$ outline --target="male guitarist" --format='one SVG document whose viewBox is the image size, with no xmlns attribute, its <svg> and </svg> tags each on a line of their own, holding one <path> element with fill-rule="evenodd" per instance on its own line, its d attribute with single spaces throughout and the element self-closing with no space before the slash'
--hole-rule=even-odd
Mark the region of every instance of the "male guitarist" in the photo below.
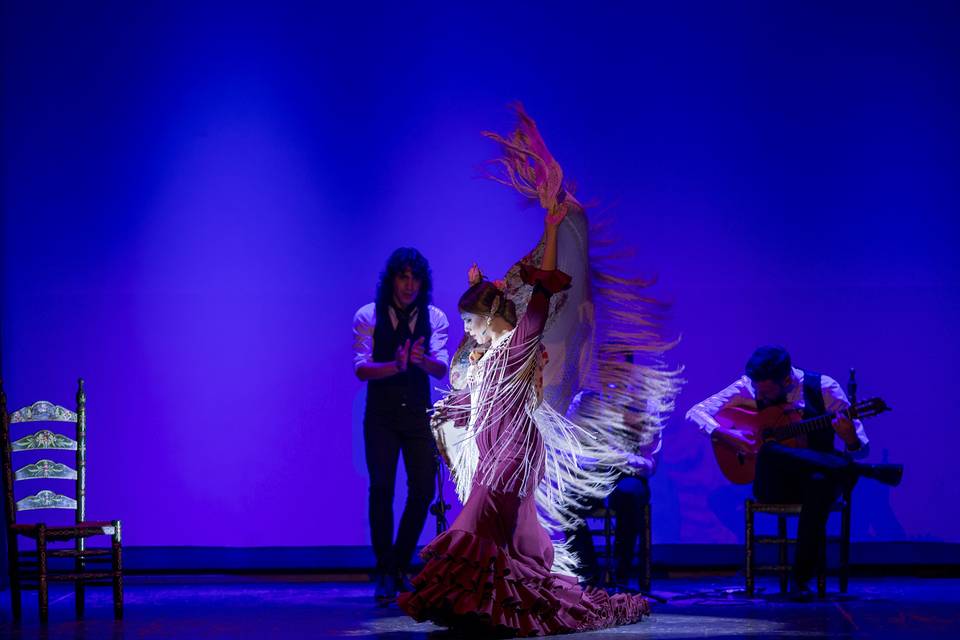
<svg viewBox="0 0 960 640">
<path fill-rule="evenodd" d="M 851 489 L 860 476 L 870 477 L 893 486 L 898 485 L 903 474 L 901 465 L 868 465 L 853 461 L 867 455 L 869 443 L 860 420 L 850 420 L 843 412 L 851 406 L 841 386 L 831 377 L 792 367 L 789 353 L 780 346 L 762 346 L 755 351 L 746 364 L 745 375 L 722 391 L 691 408 L 686 416 L 714 440 L 747 457 L 756 455 L 756 474 L 753 485 L 754 495 L 759 501 L 802 504 L 794 572 L 793 595 L 799 599 L 808 599 L 811 594 L 809 586 L 826 543 L 826 524 L 831 506 L 846 489 Z M 808 420 L 829 413 L 835 415 L 827 428 L 811 432 L 793 446 L 774 441 L 761 442 L 754 430 L 740 428 L 726 420 L 718 422 L 718 416 L 736 412 L 730 409 L 741 409 L 745 414 L 776 406 L 786 416 L 796 413 L 796 419 Z M 839 452 L 834 447 L 835 434 L 842 441 L 844 452 Z"/>
</svg>

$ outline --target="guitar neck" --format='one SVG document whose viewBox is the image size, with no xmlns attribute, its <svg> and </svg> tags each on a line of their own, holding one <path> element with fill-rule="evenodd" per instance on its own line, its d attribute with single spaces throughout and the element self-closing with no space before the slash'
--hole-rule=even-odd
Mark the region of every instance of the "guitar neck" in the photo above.
<svg viewBox="0 0 960 640">
<path fill-rule="evenodd" d="M 836 414 L 831 412 L 806 420 L 768 430 L 766 434 L 767 439 L 771 439 L 777 441 L 781 441 L 790 439 L 809 434 L 814 432 L 828 429 L 832 429 L 832 422 Z M 844 410 L 842 414 L 850 418 L 849 411 Z"/>
</svg>

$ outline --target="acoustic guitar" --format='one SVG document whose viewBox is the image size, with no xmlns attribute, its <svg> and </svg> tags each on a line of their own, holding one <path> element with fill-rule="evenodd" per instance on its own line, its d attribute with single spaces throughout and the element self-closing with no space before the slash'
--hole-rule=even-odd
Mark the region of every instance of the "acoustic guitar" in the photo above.
<svg viewBox="0 0 960 640">
<path fill-rule="evenodd" d="M 806 436 L 815 432 L 833 429 L 832 422 L 837 414 L 831 412 L 814 418 L 804 420 L 800 411 L 795 408 L 776 405 L 758 411 L 740 407 L 731 407 L 722 410 L 714 417 L 721 426 L 753 434 L 756 444 L 753 450 L 747 451 L 735 447 L 719 436 L 713 438 L 714 454 L 722 472 L 727 479 L 736 484 L 746 484 L 752 482 L 755 477 L 757 455 L 763 443 L 772 441 L 795 447 L 806 447 Z M 881 398 L 871 398 L 855 404 L 840 412 L 850 420 L 869 418 L 891 410 Z"/>
</svg>

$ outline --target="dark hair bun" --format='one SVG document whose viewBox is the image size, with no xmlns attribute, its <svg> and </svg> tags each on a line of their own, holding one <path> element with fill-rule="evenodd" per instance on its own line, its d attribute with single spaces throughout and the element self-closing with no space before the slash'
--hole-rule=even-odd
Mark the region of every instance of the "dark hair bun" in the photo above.
<svg viewBox="0 0 960 640">
<path fill-rule="evenodd" d="M 481 315 L 492 315 L 501 317 L 512 326 L 516 326 L 517 320 L 516 306 L 505 294 L 489 281 L 481 281 L 468 289 L 460 298 L 458 306 L 461 311 Z"/>
</svg>

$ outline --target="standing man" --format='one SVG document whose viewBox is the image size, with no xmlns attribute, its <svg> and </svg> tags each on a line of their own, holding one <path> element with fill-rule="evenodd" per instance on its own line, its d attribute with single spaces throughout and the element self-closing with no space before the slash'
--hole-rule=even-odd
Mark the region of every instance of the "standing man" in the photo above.
<svg viewBox="0 0 960 640">
<path fill-rule="evenodd" d="M 798 503 L 802 505 L 799 523 L 797 549 L 794 567 L 793 593 L 799 599 L 808 599 L 811 594 L 809 586 L 826 543 L 826 526 L 831 506 L 845 489 L 851 489 L 860 476 L 870 477 L 892 486 L 898 485 L 903 474 L 901 465 L 868 465 L 853 461 L 867 455 L 869 441 L 859 420 L 851 421 L 841 413 L 851 405 L 838 383 L 828 376 L 792 367 L 789 353 L 779 346 L 764 346 L 756 349 L 746 364 L 744 375 L 722 391 L 691 408 L 686 417 L 712 438 L 721 440 L 747 455 L 757 454 L 756 475 L 753 485 L 754 496 L 760 501 Z M 794 448 L 775 442 L 759 443 L 751 432 L 719 424 L 714 416 L 730 406 L 757 411 L 773 405 L 783 406 L 786 410 L 798 412 L 806 419 L 830 413 L 834 414 L 832 429 L 809 434 L 805 447 Z M 841 442 L 842 452 L 834 449 L 837 437 Z"/>
<path fill-rule="evenodd" d="M 442 311 L 431 305 L 432 277 L 428 262 L 416 248 L 399 248 L 391 254 L 378 283 L 375 302 L 363 306 L 355 314 L 353 323 L 356 376 L 368 384 L 364 423 L 365 458 L 370 478 L 369 515 L 372 542 L 377 561 L 375 600 L 384 606 L 395 599 L 398 588 L 404 588 L 404 574 L 410 563 L 433 497 L 436 468 L 434 439 L 430 431 L 427 411 L 431 404 L 431 385 L 429 377 L 442 378 L 447 374 L 449 356 L 446 349 L 448 320 Z M 394 542 L 393 537 L 393 504 L 398 457 L 402 453 L 407 479 L 407 498 Z"/>
</svg>

